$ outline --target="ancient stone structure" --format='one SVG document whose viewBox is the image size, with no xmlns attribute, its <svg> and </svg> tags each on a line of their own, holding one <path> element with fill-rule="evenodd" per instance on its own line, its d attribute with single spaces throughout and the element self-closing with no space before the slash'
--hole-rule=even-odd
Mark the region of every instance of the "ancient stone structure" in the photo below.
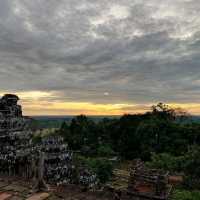
<svg viewBox="0 0 200 200">
<path fill-rule="evenodd" d="M 40 146 L 40 151 L 45 153 L 44 154 L 44 177 L 47 182 L 52 184 L 56 184 L 58 185 L 72 183 L 73 171 L 74 167 L 72 161 L 73 156 L 73 152 L 68 149 L 68 145 L 64 143 L 64 141 L 62 137 L 58 136 L 50 136 L 43 139 L 42 138 L 42 142 Z"/>
<path fill-rule="evenodd" d="M 79 175 L 79 181 L 80 185 L 84 186 L 87 189 L 91 189 L 96 187 L 98 183 L 97 177 L 96 174 L 95 174 L 86 167 L 85 167 L 81 169 L 80 168 Z"/>
<path fill-rule="evenodd" d="M 132 167 L 130 176 L 128 192 L 129 194 L 137 199 L 141 200 L 145 199 L 166 200 L 168 199 L 171 190 L 171 186 L 167 183 L 169 178 L 168 173 L 162 172 L 164 171 L 151 169 L 146 168 L 143 162 L 139 160 L 136 160 Z"/>
<path fill-rule="evenodd" d="M 15 95 L 7 94 L 0 99 L 0 176 L 18 176 L 34 181 L 33 188 L 35 191 L 48 189 L 45 182 L 56 185 L 74 183 L 79 183 L 86 186 L 91 187 L 96 183 L 96 176 L 87 169 L 83 169 L 79 170 L 79 167 L 73 165 L 73 152 L 68 149 L 68 145 L 64 143 L 63 137 L 57 136 L 50 136 L 43 138 L 41 144 L 33 145 L 32 140 L 33 135 L 29 127 L 30 119 L 22 115 L 22 109 L 20 105 L 18 105 L 19 98 Z"/>
<path fill-rule="evenodd" d="M 74 183 L 82 185 L 86 188 L 93 188 L 97 183 L 97 179 L 96 175 L 89 170 L 86 166 L 82 167 L 81 167 L 74 165 L 73 160 L 73 152 L 69 150 L 68 146 L 65 142 L 64 144 L 64 139 L 60 136 L 50 136 L 43 138 L 41 143 L 39 146 L 39 151 L 44 153 L 44 178 L 48 184 L 61 185 L 72 184 Z"/>
<path fill-rule="evenodd" d="M 4 175 L 14 176 L 16 175 L 27 178 L 31 176 L 31 171 L 29 170 L 31 165 L 31 156 L 30 158 L 32 148 L 31 147 L 31 141 L 32 133 L 28 127 L 30 119 L 22 116 L 22 111 L 21 106 L 17 104 L 19 98 L 15 95 L 8 94 L 3 96 L 0 100 L 0 173 Z"/>
</svg>

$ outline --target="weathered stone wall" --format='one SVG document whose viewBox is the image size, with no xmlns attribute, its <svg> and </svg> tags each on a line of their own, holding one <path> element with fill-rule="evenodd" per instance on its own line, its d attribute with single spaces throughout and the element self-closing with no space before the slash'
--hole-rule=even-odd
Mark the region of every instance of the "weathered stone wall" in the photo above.
<svg viewBox="0 0 200 200">
<path fill-rule="evenodd" d="M 31 119 L 22 116 L 22 111 L 21 106 L 17 104 L 19 98 L 15 95 L 7 94 L 0 99 L 0 174 L 4 175 L 25 177 L 29 178 L 31 175 L 31 142 L 32 132 L 28 129 L 28 125 Z"/>
<path fill-rule="evenodd" d="M 143 162 L 139 160 L 136 160 L 131 170 L 128 191 L 130 195 L 143 199 L 168 199 L 171 187 L 170 187 L 168 179 L 169 179 L 168 174 L 167 172 L 164 172 L 160 170 L 154 169 L 150 169 L 146 168 Z"/>
<path fill-rule="evenodd" d="M 16 95 L 8 94 L 3 96 L 0 100 L 0 175 L 11 176 L 18 176 L 23 177 L 29 179 L 43 179 L 39 181 L 44 183 L 44 179 L 48 183 L 57 185 L 73 183 L 75 179 L 79 179 L 78 183 L 85 185 L 89 187 L 96 183 L 96 176 L 88 171 L 87 169 L 82 169 L 78 171 L 76 167 L 73 164 L 73 152 L 68 149 L 68 145 L 64 143 L 63 137 L 57 136 L 51 136 L 47 137 L 42 140 L 41 144 L 37 145 L 32 145 L 32 131 L 29 129 L 30 119 L 22 115 L 22 110 L 21 106 L 17 104 L 19 99 Z M 44 161 L 42 166 L 38 167 L 38 164 L 41 159 L 41 155 L 44 155 Z M 36 183 L 35 185 L 41 185 Z"/>
</svg>

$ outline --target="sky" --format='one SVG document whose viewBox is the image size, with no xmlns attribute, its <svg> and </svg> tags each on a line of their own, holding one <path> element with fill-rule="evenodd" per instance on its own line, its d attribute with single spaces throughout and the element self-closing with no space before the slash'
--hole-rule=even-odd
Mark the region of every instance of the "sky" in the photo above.
<svg viewBox="0 0 200 200">
<path fill-rule="evenodd" d="M 76 0 L 0 0 L 0 95 L 7 93 L 14 93 L 20 96 L 25 115 L 76 115 L 80 114 L 95 115 L 120 115 L 126 113 L 139 113 L 148 111 L 151 105 L 162 101 L 172 106 L 181 107 L 192 114 L 200 115 L 200 23 L 199 16 L 200 4 L 198 0 Z"/>
</svg>

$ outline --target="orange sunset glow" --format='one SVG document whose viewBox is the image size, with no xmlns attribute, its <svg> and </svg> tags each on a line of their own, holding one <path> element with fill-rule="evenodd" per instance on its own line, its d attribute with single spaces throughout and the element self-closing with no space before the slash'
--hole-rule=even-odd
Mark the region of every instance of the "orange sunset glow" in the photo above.
<svg viewBox="0 0 200 200">
<path fill-rule="evenodd" d="M 57 100 L 53 101 L 49 100 L 57 94 L 49 92 L 34 91 L 32 92 L 22 92 L 16 93 L 20 98 L 20 102 L 22 105 L 24 110 L 24 114 L 32 116 L 45 115 L 78 115 L 82 114 L 89 115 L 97 115 L 101 116 L 108 115 L 114 115 L 133 114 L 142 113 L 150 111 L 152 105 L 154 105 L 159 102 L 154 102 L 151 104 L 138 104 L 136 103 L 132 104 L 124 102 L 119 104 L 105 104 L 86 102 L 81 102 L 59 101 Z M 192 103 L 181 103 L 183 104 L 170 102 L 169 101 L 168 105 L 173 108 L 181 108 L 189 114 L 196 115 L 200 115 L 200 104 Z M 2 97 L 5 92 L 1 92 L 0 94 Z"/>
</svg>

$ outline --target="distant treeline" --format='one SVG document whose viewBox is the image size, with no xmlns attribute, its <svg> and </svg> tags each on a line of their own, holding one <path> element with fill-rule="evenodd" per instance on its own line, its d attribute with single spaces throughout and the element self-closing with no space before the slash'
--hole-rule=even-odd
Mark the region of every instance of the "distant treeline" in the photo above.
<svg viewBox="0 0 200 200">
<path fill-rule="evenodd" d="M 56 129 L 60 128 L 63 122 L 67 123 L 67 124 L 71 123 L 72 119 L 76 117 L 77 116 L 33 116 L 32 119 L 33 119 L 34 127 L 38 129 L 56 128 Z M 88 118 L 95 122 L 98 122 L 105 118 L 110 119 L 116 119 L 121 117 L 119 116 L 89 116 Z"/>
</svg>

